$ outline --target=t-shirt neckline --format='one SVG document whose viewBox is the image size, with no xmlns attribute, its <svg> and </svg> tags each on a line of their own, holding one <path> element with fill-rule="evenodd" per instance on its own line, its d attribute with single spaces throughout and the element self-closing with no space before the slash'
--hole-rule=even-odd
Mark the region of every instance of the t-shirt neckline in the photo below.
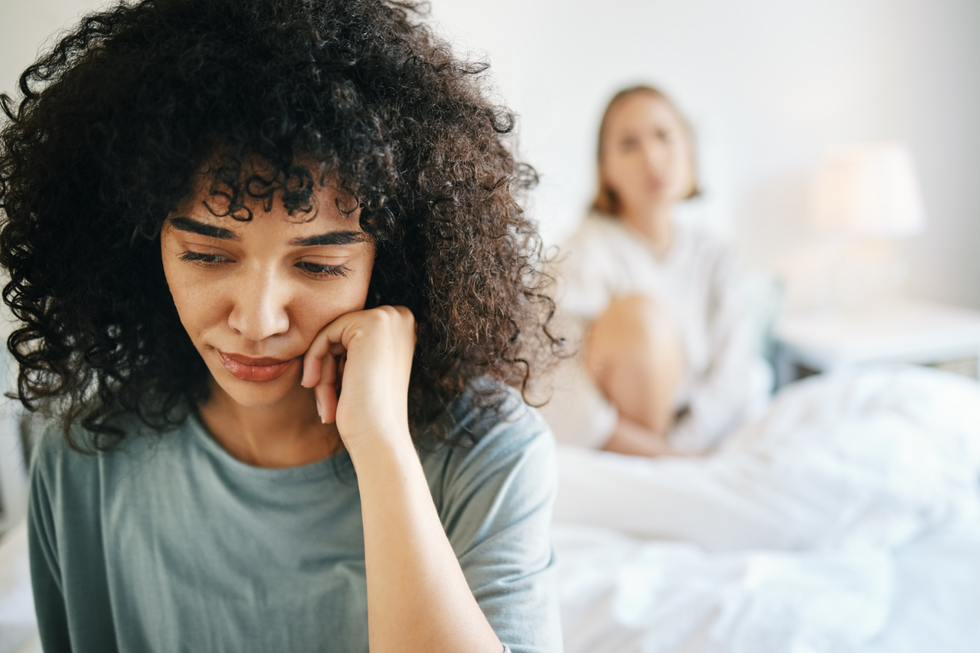
<svg viewBox="0 0 980 653">
<path fill-rule="evenodd" d="M 323 478 L 329 475 L 335 475 L 345 468 L 353 468 L 348 452 L 343 450 L 322 460 L 293 467 L 279 468 L 268 468 L 251 465 L 235 458 L 216 440 L 203 423 L 196 411 L 191 411 L 187 422 L 198 444 L 221 466 L 238 475 L 249 477 L 257 481 L 277 483 L 286 482 L 299 482 Z"/>
</svg>

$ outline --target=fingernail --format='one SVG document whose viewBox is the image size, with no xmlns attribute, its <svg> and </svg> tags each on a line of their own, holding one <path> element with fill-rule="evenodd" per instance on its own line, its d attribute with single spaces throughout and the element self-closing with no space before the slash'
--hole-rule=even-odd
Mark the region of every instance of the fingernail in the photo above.
<svg viewBox="0 0 980 653">
<path fill-rule="evenodd" d="M 316 397 L 316 405 L 318 414 L 321 420 L 321 423 L 324 424 L 326 423 L 324 415 L 324 410 L 320 401 L 319 397 Z"/>
</svg>

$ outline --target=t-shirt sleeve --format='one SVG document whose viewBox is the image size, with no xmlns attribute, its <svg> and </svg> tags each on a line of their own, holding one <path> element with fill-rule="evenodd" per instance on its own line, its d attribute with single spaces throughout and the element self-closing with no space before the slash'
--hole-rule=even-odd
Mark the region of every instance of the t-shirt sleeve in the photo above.
<svg viewBox="0 0 980 653">
<path fill-rule="evenodd" d="M 58 426 L 51 426 L 40 440 L 32 465 L 28 515 L 28 545 L 35 607 L 42 646 L 45 652 L 94 651 L 113 653 L 118 650 L 111 610 L 104 609 L 110 603 L 104 551 L 101 542 L 101 520 L 98 501 L 100 491 L 98 454 L 84 455 L 68 448 Z"/>
<path fill-rule="evenodd" d="M 58 552 L 58 541 L 52 506 L 52 471 L 51 459 L 56 453 L 55 448 L 43 439 L 32 465 L 28 515 L 28 535 L 31 578 L 38 626 L 44 650 L 54 652 L 71 651 L 71 646 Z"/>
<path fill-rule="evenodd" d="M 562 244 L 557 263 L 558 280 L 556 297 L 561 315 L 590 322 L 604 311 L 614 296 L 629 287 L 629 275 L 623 259 L 619 241 L 623 239 L 623 234 L 608 224 L 605 218 L 587 217 L 574 234 Z"/>
<path fill-rule="evenodd" d="M 556 475 L 553 438 L 538 413 L 511 396 L 505 418 L 494 420 L 480 418 L 466 427 L 478 437 L 475 446 L 454 448 L 444 462 L 434 494 L 445 530 L 473 594 L 501 642 L 513 653 L 541 653 L 562 651 L 553 553 L 550 537 L 550 524 L 556 488 Z"/>
</svg>

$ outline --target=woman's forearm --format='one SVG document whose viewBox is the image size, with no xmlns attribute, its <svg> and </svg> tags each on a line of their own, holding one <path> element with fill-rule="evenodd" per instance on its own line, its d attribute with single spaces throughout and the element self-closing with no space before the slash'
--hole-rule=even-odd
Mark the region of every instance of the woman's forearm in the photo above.
<svg viewBox="0 0 980 653">
<path fill-rule="evenodd" d="M 366 438 L 360 450 L 351 453 L 357 474 L 362 507 L 367 585 L 369 643 L 372 653 L 419 652 L 499 653 L 502 647 L 471 592 L 438 516 L 416 451 L 407 433 L 394 444 L 388 438 Z"/>
<path fill-rule="evenodd" d="M 415 318 L 405 306 L 382 306 L 372 309 L 345 314 L 323 328 L 308 349 L 304 361 L 304 385 L 315 388 L 319 412 L 324 422 L 335 422 L 357 472 L 362 512 L 367 591 L 369 647 L 372 653 L 417 652 L 499 653 L 502 647 L 471 592 L 437 514 L 423 469 L 409 433 L 407 399 L 415 342 Z M 347 358 L 341 374 L 339 363 L 342 354 Z"/>
</svg>

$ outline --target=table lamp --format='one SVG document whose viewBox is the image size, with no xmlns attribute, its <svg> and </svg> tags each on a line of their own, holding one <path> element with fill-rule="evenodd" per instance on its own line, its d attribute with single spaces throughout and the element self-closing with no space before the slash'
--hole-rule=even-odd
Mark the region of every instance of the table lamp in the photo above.
<svg viewBox="0 0 980 653">
<path fill-rule="evenodd" d="M 860 144 L 837 149 L 826 156 L 819 167 L 814 184 L 812 222 L 820 230 L 831 233 L 840 239 L 840 245 L 827 272 L 838 309 L 861 312 L 875 310 L 898 299 L 901 287 L 908 275 L 908 265 L 897 244 L 898 239 L 918 234 L 926 227 L 926 217 L 910 150 L 899 141 Z"/>
</svg>

